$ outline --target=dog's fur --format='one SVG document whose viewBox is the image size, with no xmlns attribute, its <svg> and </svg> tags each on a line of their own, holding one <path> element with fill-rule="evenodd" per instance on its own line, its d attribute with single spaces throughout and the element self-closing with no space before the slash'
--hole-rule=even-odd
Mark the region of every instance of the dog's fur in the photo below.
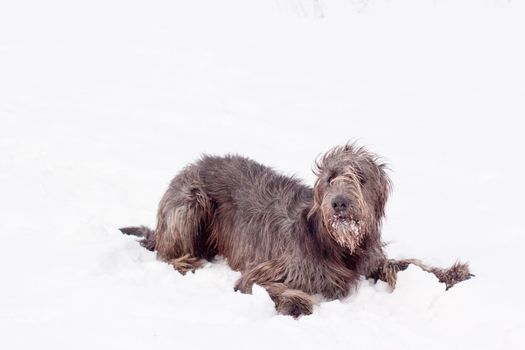
<svg viewBox="0 0 525 350">
<path fill-rule="evenodd" d="M 435 275 L 449 287 L 471 276 L 467 264 L 458 263 L 449 270 L 429 267 L 414 259 L 396 261 L 386 258 L 380 234 L 385 205 L 392 186 L 383 162 L 374 154 L 352 143 L 332 149 L 319 158 L 315 168 L 317 180 L 313 189 L 294 178 L 281 175 L 270 168 L 241 156 L 204 156 L 197 162 L 188 166 L 173 179 L 160 203 L 157 215 L 157 228 L 153 231 L 143 226 L 122 228 L 121 232 L 143 237 L 142 245 L 148 249 L 157 251 L 157 256 L 182 273 L 194 270 L 218 254 L 226 257 L 230 267 L 243 273 L 234 289 L 250 294 L 253 283 L 263 286 L 275 302 L 278 312 L 294 316 L 311 313 L 314 303 L 313 295 L 320 295 L 329 299 L 344 298 L 354 288 L 361 276 L 385 281 L 394 289 L 397 271 L 406 269 L 409 264 L 414 264 Z"/>
</svg>

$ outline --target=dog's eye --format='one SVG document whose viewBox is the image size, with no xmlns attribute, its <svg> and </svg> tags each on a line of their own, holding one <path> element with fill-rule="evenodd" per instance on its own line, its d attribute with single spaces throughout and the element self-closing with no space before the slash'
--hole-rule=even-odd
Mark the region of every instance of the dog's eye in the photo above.
<svg viewBox="0 0 525 350">
<path fill-rule="evenodd" d="M 331 182 L 335 179 L 335 174 L 331 174 L 327 179 L 327 182 L 330 186 Z"/>
</svg>

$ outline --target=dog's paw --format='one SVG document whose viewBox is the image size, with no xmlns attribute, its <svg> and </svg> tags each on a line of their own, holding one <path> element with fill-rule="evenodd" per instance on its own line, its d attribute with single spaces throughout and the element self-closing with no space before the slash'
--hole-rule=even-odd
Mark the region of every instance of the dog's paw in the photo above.
<svg viewBox="0 0 525 350">
<path fill-rule="evenodd" d="M 177 258 L 169 260 L 168 263 L 174 267 L 177 271 L 183 275 L 190 271 L 193 272 L 197 269 L 203 266 L 206 262 L 206 260 L 194 257 L 188 255 L 184 255 L 184 256 Z"/>
<path fill-rule="evenodd" d="M 410 262 L 405 260 L 397 260 L 389 259 L 388 262 L 389 265 L 394 267 L 397 271 L 403 271 L 407 269 L 410 264 Z"/>
<path fill-rule="evenodd" d="M 313 310 L 314 301 L 312 297 L 307 294 L 300 291 L 294 290 L 287 290 L 278 297 L 276 301 L 276 309 L 278 313 L 291 316 L 297 318 L 302 315 L 307 315 L 312 314 Z"/>
<path fill-rule="evenodd" d="M 403 271 L 407 269 L 410 264 L 409 262 L 404 260 L 400 260 L 388 259 L 381 267 L 378 272 L 375 276 L 375 278 L 381 280 L 385 282 L 389 285 L 392 290 L 394 289 L 397 283 L 397 274 L 399 271 Z"/>
<path fill-rule="evenodd" d="M 454 265 L 447 269 L 445 269 L 437 273 L 436 274 L 440 282 L 445 283 L 446 287 L 446 291 L 452 287 L 456 284 L 463 281 L 464 281 L 476 276 L 470 272 L 469 265 L 466 263 L 456 262 Z"/>
<path fill-rule="evenodd" d="M 252 294 L 252 291 L 253 283 L 246 280 L 246 279 L 242 277 L 238 279 L 234 286 L 234 291 L 238 291 L 244 294 Z"/>
</svg>

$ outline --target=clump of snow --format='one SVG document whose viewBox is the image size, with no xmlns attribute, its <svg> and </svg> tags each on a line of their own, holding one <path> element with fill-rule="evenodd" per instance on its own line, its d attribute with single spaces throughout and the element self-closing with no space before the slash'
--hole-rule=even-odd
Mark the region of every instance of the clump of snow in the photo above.
<svg viewBox="0 0 525 350">
<path fill-rule="evenodd" d="M 86 3 L 53 1 L 5 1 L 0 4 L 0 252 L 0 347 L 4 349 L 51 348 L 158 348 L 273 349 L 289 343 L 298 348 L 459 349 L 520 349 L 523 344 L 522 248 L 523 244 L 523 179 L 525 95 L 524 3 L 517 1 L 410 1 L 279 0 L 275 1 L 208 0 L 196 1 L 90 1 Z M 311 315 L 297 319 L 277 315 L 265 290 L 256 287 L 252 296 L 232 291 L 239 274 L 221 260 L 183 277 L 116 228 L 136 224 L 154 226 L 156 206 L 172 176 L 201 153 L 242 153 L 313 184 L 312 165 L 316 154 L 354 138 L 388 160 L 394 185 L 383 233 L 390 257 L 416 257 L 434 265 L 449 266 L 458 258 L 470 261 L 475 277 L 448 290 L 432 276 L 412 266 L 400 273 L 396 290 L 392 294 L 384 283 L 363 282 L 348 299 L 321 302 Z"/>
</svg>

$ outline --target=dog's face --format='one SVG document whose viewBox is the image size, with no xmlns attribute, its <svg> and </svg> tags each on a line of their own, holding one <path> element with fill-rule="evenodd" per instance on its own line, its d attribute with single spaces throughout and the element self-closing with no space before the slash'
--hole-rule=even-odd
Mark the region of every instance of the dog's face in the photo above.
<svg viewBox="0 0 525 350">
<path fill-rule="evenodd" d="M 318 177 L 314 189 L 314 204 L 312 211 L 320 210 L 324 226 L 332 238 L 340 245 L 354 251 L 359 244 L 367 234 L 378 227 L 384 214 L 384 207 L 391 187 L 389 179 L 385 171 L 385 165 L 381 163 L 378 157 L 362 148 L 350 144 L 334 148 L 322 156 L 316 164 L 315 172 Z"/>
</svg>

